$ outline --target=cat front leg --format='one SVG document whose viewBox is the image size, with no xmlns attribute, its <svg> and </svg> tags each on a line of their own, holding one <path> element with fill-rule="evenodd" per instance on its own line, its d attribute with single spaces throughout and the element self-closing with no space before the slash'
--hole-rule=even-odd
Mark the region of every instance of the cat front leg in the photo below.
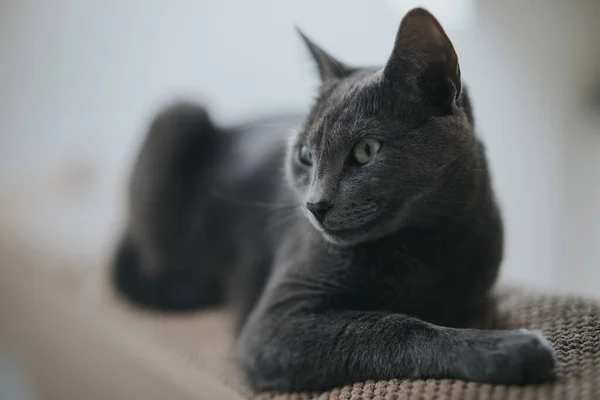
<svg viewBox="0 0 600 400">
<path fill-rule="evenodd" d="M 249 319 L 238 340 L 237 359 L 248 383 L 256 390 L 280 390 L 284 391 L 321 390 L 365 380 L 384 380 L 398 378 L 425 379 L 429 378 L 462 380 L 496 384 L 528 384 L 541 382 L 552 377 L 555 364 L 554 352 L 546 340 L 539 333 L 521 330 L 513 331 L 488 331 L 439 327 L 405 315 L 374 312 L 312 310 L 306 307 L 300 313 L 296 303 L 295 312 L 279 306 L 263 313 L 256 313 Z"/>
</svg>

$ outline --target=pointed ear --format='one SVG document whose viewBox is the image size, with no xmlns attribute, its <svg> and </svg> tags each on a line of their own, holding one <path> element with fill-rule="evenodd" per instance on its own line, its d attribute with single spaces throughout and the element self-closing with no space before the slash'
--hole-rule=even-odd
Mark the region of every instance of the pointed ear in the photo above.
<svg viewBox="0 0 600 400">
<path fill-rule="evenodd" d="M 392 54 L 384 69 L 384 77 L 390 81 L 404 83 L 417 90 L 423 95 L 443 104 L 452 105 L 461 95 L 461 75 L 457 55 L 451 42 L 441 25 L 433 15 L 424 9 L 416 8 L 407 13 L 400 25 L 396 38 Z"/>
<path fill-rule="evenodd" d="M 323 83 L 331 79 L 342 78 L 351 72 L 351 68 L 350 68 L 330 55 L 319 47 L 313 42 L 296 26 L 296 29 L 309 50 L 317 66 L 321 80 Z"/>
</svg>

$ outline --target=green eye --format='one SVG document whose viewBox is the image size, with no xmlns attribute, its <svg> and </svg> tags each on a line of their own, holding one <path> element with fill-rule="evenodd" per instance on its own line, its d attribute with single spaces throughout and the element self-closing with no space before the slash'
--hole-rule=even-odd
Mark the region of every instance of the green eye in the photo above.
<svg viewBox="0 0 600 400">
<path fill-rule="evenodd" d="M 369 138 L 365 138 L 358 142 L 354 147 L 352 151 L 352 156 L 355 162 L 360 165 L 364 165 L 368 163 L 372 160 L 379 150 L 381 146 L 380 142 L 374 139 Z"/>
<path fill-rule="evenodd" d="M 301 146 L 299 150 L 298 157 L 299 161 L 303 164 L 308 166 L 312 166 L 313 163 L 312 152 L 305 147 L 306 146 Z"/>
</svg>

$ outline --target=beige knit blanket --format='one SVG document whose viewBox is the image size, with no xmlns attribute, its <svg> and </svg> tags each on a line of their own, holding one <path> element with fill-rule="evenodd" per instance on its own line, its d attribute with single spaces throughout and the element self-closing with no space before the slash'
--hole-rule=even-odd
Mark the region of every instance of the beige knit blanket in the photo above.
<svg viewBox="0 0 600 400">
<path fill-rule="evenodd" d="M 371 399 L 383 400 L 396 399 L 448 400 L 461 399 L 523 399 L 600 399 L 600 304 L 593 301 L 572 297 L 565 297 L 528 293 L 523 289 L 512 288 L 503 290 L 499 296 L 500 302 L 499 314 L 485 323 L 488 327 L 505 329 L 522 328 L 541 330 L 545 333 L 556 350 L 559 364 L 558 376 L 555 382 L 540 385 L 523 387 L 514 386 L 498 386 L 448 380 L 409 381 L 403 380 L 358 383 L 324 393 L 304 394 L 264 394 L 256 397 L 263 399 L 342 399 L 346 400 Z"/>
</svg>

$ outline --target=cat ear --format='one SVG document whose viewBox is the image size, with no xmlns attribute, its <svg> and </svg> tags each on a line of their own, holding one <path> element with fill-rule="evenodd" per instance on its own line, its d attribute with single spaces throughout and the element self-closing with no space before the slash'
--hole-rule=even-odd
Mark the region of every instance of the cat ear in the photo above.
<svg viewBox="0 0 600 400">
<path fill-rule="evenodd" d="M 343 78 L 351 72 L 351 68 L 345 65 L 341 62 L 337 60 L 319 47 L 313 42 L 296 26 L 297 31 L 310 52 L 317 66 L 321 80 L 323 83 L 331 79 Z"/>
<path fill-rule="evenodd" d="M 417 8 L 408 12 L 401 22 L 396 38 L 392 54 L 384 69 L 384 77 L 390 81 L 404 83 L 414 88 L 426 96 L 434 96 L 434 100 L 449 104 L 453 104 L 461 95 L 461 75 L 457 55 L 451 42 L 438 20 L 430 13 L 422 8 Z"/>
</svg>

